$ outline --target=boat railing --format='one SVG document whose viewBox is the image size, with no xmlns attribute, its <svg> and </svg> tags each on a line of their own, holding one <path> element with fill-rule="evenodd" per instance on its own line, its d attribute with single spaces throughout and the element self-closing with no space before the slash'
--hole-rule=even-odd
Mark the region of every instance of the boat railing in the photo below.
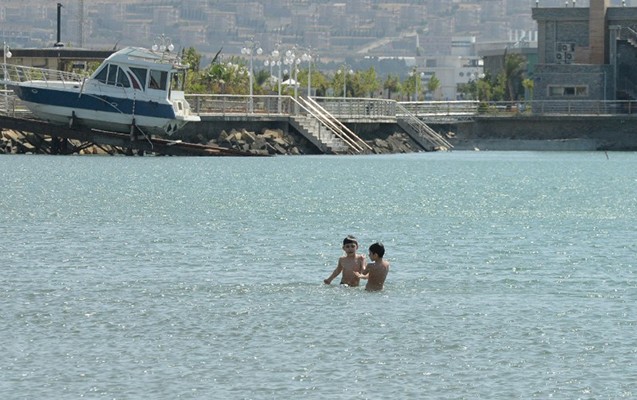
<svg viewBox="0 0 637 400">
<path fill-rule="evenodd" d="M 76 73 L 62 71 L 35 67 L 31 67 L 9 64 L 0 64 L 2 66 L 1 70 L 3 74 L 2 79 L 0 83 L 5 84 L 12 84 L 23 82 L 43 82 L 46 87 L 51 82 L 62 82 L 62 86 L 71 85 L 76 85 L 81 82 L 85 77 Z"/>
</svg>

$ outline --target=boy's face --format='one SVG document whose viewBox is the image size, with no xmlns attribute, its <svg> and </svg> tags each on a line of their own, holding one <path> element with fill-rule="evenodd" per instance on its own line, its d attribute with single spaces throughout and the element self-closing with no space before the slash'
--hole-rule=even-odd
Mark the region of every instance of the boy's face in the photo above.
<svg viewBox="0 0 637 400">
<path fill-rule="evenodd" d="M 369 257 L 372 261 L 376 261 L 378 257 L 377 254 L 370 251 L 369 252 Z"/>
<path fill-rule="evenodd" d="M 359 246 L 355 243 L 348 243 L 343 245 L 343 249 L 346 254 L 350 254 L 355 253 L 358 247 Z"/>
</svg>

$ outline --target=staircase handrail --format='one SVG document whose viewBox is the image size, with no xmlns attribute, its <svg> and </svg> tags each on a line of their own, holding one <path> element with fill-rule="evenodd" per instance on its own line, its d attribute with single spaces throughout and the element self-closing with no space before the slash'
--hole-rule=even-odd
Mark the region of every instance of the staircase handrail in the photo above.
<svg viewBox="0 0 637 400">
<path fill-rule="evenodd" d="M 308 114 L 313 118 L 318 121 L 322 123 L 322 118 L 310 109 L 293 97 L 289 96 L 293 103 L 297 104 L 300 107 Z M 348 138 L 344 137 L 340 134 L 332 130 L 331 127 L 326 125 L 334 137 L 338 138 L 342 140 L 347 144 L 349 148 L 352 148 L 358 152 L 362 151 L 357 148 L 356 144 L 351 142 Z"/>
<path fill-rule="evenodd" d="M 632 28 L 628 26 L 621 26 L 619 32 L 618 39 L 622 39 L 627 41 L 632 45 L 636 47 L 637 47 L 637 31 L 636 31 Z"/>
<path fill-rule="evenodd" d="M 425 139 L 435 145 L 448 147 L 446 148 L 450 149 L 454 147 L 450 143 L 425 123 L 399 103 L 397 103 L 397 109 L 401 114 L 407 118 L 406 122 L 411 126 Z"/>
<path fill-rule="evenodd" d="M 316 107 L 313 103 L 309 102 L 304 98 L 299 98 L 303 101 L 303 105 L 295 99 L 293 100 L 296 102 L 314 118 L 318 121 L 326 126 L 336 137 L 340 139 L 347 144 L 347 146 L 358 153 L 362 152 L 365 150 L 348 136 L 338 125 L 328 118 L 321 114 L 321 107 Z"/>
<path fill-rule="evenodd" d="M 361 147 L 360 151 L 364 151 L 364 147 L 369 151 L 373 150 L 371 146 L 370 146 L 344 124 L 337 118 L 323 107 L 320 104 L 310 97 L 302 99 L 307 102 L 312 104 L 313 107 L 317 109 L 320 113 L 325 115 L 328 119 L 334 122 L 343 132 L 347 136 L 353 141 L 359 144 L 358 147 Z"/>
</svg>

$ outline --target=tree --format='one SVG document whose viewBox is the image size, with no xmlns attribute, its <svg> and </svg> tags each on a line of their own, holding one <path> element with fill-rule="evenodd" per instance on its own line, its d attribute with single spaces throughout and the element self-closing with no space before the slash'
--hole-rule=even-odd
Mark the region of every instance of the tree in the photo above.
<svg viewBox="0 0 637 400">
<path fill-rule="evenodd" d="M 434 95 L 441 86 L 441 81 L 433 74 L 430 79 L 427 85 L 427 90 Z"/>
<path fill-rule="evenodd" d="M 334 75 L 331 82 L 331 87 L 333 88 L 335 95 L 346 96 L 343 92 L 343 88 L 351 95 L 348 97 L 351 97 L 354 90 L 352 83 L 354 82 L 352 78 L 354 73 L 347 70 L 347 71 L 342 68 L 341 67 Z"/>
<path fill-rule="evenodd" d="M 381 86 L 376 73 L 374 67 L 370 67 L 369 69 L 358 74 L 360 78 L 360 86 L 364 96 L 370 97 L 374 97 L 374 94 Z"/>
<path fill-rule="evenodd" d="M 529 94 L 529 96 L 528 96 L 530 100 L 533 100 L 534 82 L 532 79 L 527 79 L 529 78 L 522 80 L 522 85 Z"/>
<path fill-rule="evenodd" d="M 194 47 L 189 47 L 189 48 L 182 50 L 181 58 L 183 63 L 188 65 L 190 70 L 198 74 L 200 68 L 200 64 L 202 56 L 200 53 L 198 53 Z"/>
<path fill-rule="evenodd" d="M 481 79 L 476 82 L 476 87 L 477 99 L 481 101 L 490 101 L 493 95 L 492 94 L 493 90 L 489 79 L 486 77 Z"/>
<path fill-rule="evenodd" d="M 249 79 L 248 70 L 241 59 L 233 57 L 228 63 L 212 62 L 204 72 L 203 70 L 201 79 L 205 87 L 206 92 L 220 94 L 248 94 Z"/>
<path fill-rule="evenodd" d="M 401 87 L 402 91 L 401 91 L 403 95 L 406 95 L 407 99 L 411 99 L 411 97 L 417 90 L 417 80 L 421 78 L 419 76 L 416 72 L 415 68 L 403 82 Z M 414 100 L 417 101 L 417 98 Z"/>
<path fill-rule="evenodd" d="M 513 101 L 517 100 L 520 91 L 521 91 L 525 65 L 526 61 L 522 55 L 518 54 L 506 54 L 505 51 L 503 70 L 502 72 L 503 76 L 503 83 L 506 89 L 506 96 L 504 100 Z"/>
<path fill-rule="evenodd" d="M 312 89 L 315 93 L 315 96 L 321 97 L 326 95 L 327 90 L 330 86 L 329 78 L 325 76 L 326 75 L 321 72 L 314 69 L 311 72 L 311 83 Z M 308 74 L 309 70 L 307 69 L 299 72 L 298 77 L 300 87 L 307 87 L 308 81 Z"/>
<path fill-rule="evenodd" d="M 492 92 L 493 100 L 498 101 L 502 101 L 506 100 L 507 87 L 507 83 L 505 73 L 501 72 L 495 79 L 492 83 Z"/>
<path fill-rule="evenodd" d="M 396 75 L 388 75 L 386 79 L 383 84 L 383 89 L 387 91 L 387 98 L 390 99 L 392 98 L 392 94 L 401 92 L 401 87 L 400 78 Z"/>
<path fill-rule="evenodd" d="M 269 71 L 265 70 L 261 70 L 254 73 L 254 80 L 253 84 L 255 85 L 254 90 L 254 94 L 263 94 L 265 85 L 268 81 L 270 77 Z"/>
</svg>

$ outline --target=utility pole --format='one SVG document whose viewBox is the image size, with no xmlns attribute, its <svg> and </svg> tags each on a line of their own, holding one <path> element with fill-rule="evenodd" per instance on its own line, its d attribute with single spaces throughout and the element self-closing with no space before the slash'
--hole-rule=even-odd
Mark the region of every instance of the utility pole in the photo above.
<svg viewBox="0 0 637 400">
<path fill-rule="evenodd" d="M 79 47 L 82 48 L 84 47 L 84 0 L 79 0 Z"/>
</svg>

